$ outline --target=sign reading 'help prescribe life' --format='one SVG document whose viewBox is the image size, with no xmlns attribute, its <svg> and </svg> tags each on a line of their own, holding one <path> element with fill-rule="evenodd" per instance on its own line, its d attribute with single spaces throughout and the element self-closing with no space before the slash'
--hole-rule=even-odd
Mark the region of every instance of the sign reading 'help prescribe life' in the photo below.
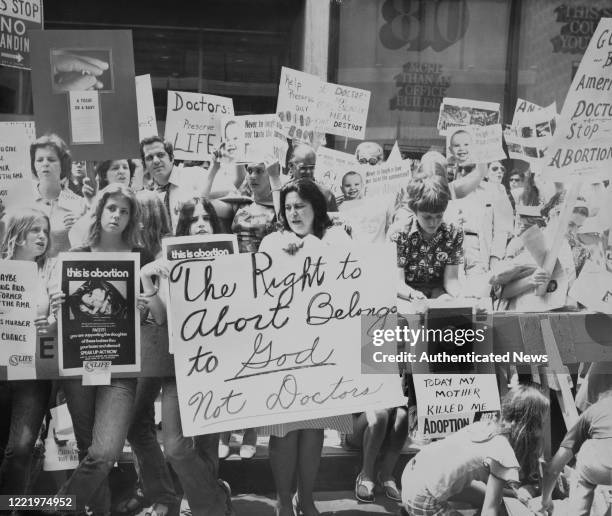
<svg viewBox="0 0 612 516">
<path fill-rule="evenodd" d="M 41 0 L 0 0 L 0 66 L 5 66 L 22 69 L 30 69 L 30 39 L 26 31 L 33 29 L 41 29 L 43 24 L 42 4 Z"/>
</svg>

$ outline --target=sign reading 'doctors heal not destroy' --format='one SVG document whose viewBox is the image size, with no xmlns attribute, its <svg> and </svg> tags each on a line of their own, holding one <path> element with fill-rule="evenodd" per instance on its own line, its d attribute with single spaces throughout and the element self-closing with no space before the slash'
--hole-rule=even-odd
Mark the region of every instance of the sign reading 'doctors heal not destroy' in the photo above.
<svg viewBox="0 0 612 516">
<path fill-rule="evenodd" d="M 325 246 L 316 239 L 308 252 L 304 249 L 292 257 L 284 253 L 272 256 L 265 253 L 243 254 L 219 257 L 208 263 L 184 263 L 173 267 L 169 278 L 172 295 L 173 345 L 182 427 L 185 435 L 196 435 L 247 427 L 289 422 L 401 405 L 405 402 L 398 376 L 362 374 L 359 348 L 361 340 L 361 314 L 374 314 L 382 323 L 396 312 L 393 286 L 396 281 L 392 268 L 380 268 L 381 257 L 393 262 L 393 248 L 386 245 L 355 246 L 341 249 Z"/>
</svg>

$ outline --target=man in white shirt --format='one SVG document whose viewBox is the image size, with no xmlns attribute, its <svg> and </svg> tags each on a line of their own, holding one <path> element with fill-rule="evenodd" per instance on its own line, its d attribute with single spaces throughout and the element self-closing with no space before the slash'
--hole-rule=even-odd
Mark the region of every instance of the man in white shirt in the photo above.
<svg viewBox="0 0 612 516">
<path fill-rule="evenodd" d="M 156 190 L 169 213 L 173 230 L 175 230 L 183 203 L 191 199 L 203 196 L 208 175 L 208 171 L 200 167 L 177 167 L 174 163 L 173 145 L 157 136 L 153 136 L 143 139 L 140 145 L 141 155 L 145 171 L 149 173 L 156 185 Z M 220 166 L 216 160 L 213 166 Z"/>
</svg>

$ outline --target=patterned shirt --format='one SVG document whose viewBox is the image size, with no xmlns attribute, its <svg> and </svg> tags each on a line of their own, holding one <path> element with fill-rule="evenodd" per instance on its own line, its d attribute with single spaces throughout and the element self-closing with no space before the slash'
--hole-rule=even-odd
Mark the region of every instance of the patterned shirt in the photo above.
<svg viewBox="0 0 612 516">
<path fill-rule="evenodd" d="M 405 282 L 410 286 L 414 283 L 434 285 L 441 285 L 443 282 L 445 266 L 450 265 L 459 265 L 463 263 L 463 243 L 464 235 L 462 230 L 453 224 L 442 223 L 433 237 L 428 242 L 424 239 L 418 225 L 416 217 L 412 216 L 404 223 L 398 223 L 391 226 L 387 237 L 388 241 L 397 244 L 397 266 L 405 270 Z"/>
</svg>

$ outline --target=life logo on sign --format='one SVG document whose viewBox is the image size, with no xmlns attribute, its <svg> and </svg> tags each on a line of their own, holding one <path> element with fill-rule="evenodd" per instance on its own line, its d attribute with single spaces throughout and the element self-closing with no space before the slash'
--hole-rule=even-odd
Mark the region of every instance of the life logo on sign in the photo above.
<svg viewBox="0 0 612 516">
<path fill-rule="evenodd" d="M 9 365 L 13 366 L 26 365 L 31 365 L 33 362 L 33 357 L 30 355 L 11 355 L 9 358 Z"/>
<path fill-rule="evenodd" d="M 93 372 L 97 370 L 103 371 L 104 370 L 108 370 L 112 365 L 110 361 L 88 361 L 84 363 L 84 368 L 86 372 Z"/>
<path fill-rule="evenodd" d="M 0 0 L 0 65 L 23 69 L 30 69 L 30 39 L 26 31 L 34 29 L 42 29 L 42 0 Z"/>
</svg>

